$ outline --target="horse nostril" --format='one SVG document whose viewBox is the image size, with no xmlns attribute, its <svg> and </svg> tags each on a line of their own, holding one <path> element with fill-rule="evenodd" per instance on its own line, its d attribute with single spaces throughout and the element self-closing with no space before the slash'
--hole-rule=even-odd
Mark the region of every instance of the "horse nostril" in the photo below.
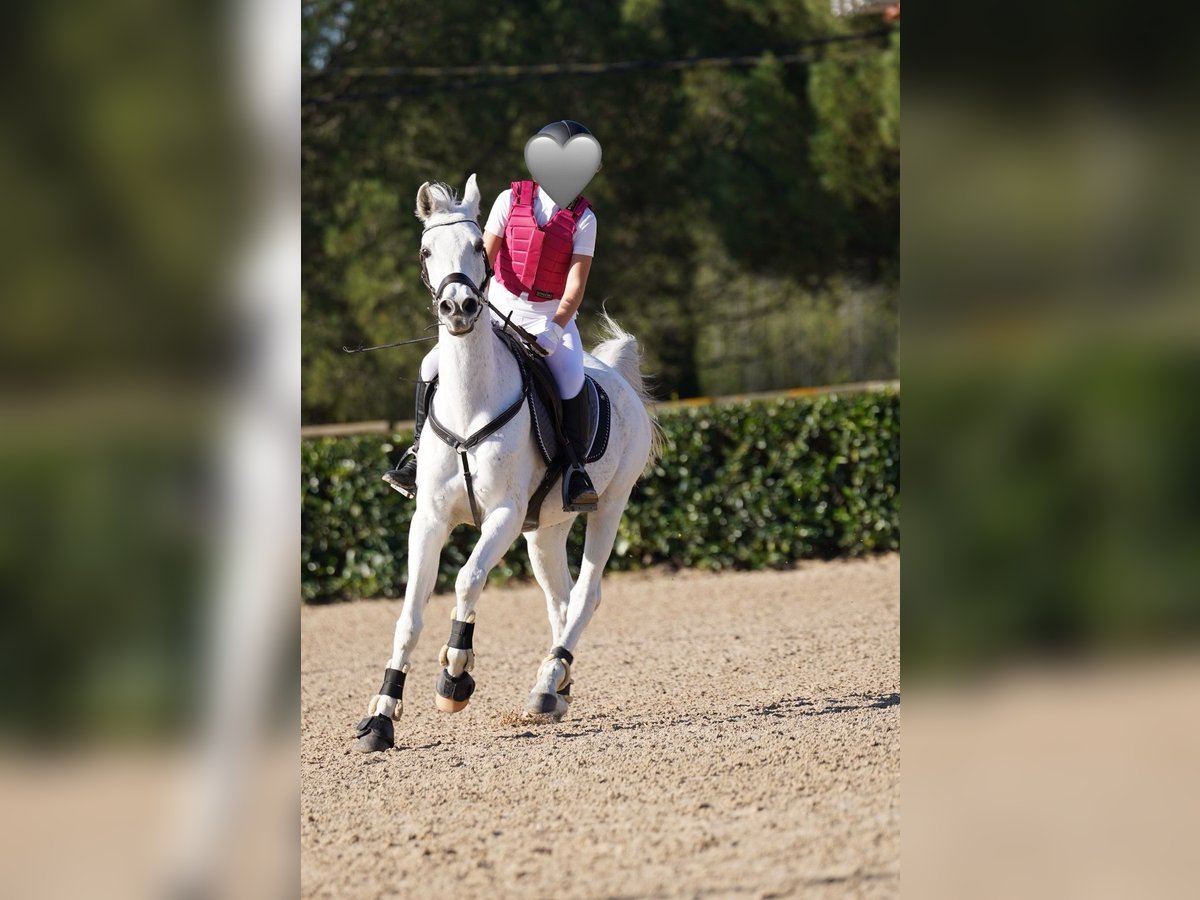
<svg viewBox="0 0 1200 900">
<path fill-rule="evenodd" d="M 473 297 L 465 300 L 462 304 L 462 311 L 467 315 L 474 315 L 478 308 L 478 303 Z"/>
<path fill-rule="evenodd" d="M 442 300 L 439 305 L 439 312 L 443 315 L 447 316 L 452 314 L 454 310 L 454 307 L 450 300 Z"/>
</svg>

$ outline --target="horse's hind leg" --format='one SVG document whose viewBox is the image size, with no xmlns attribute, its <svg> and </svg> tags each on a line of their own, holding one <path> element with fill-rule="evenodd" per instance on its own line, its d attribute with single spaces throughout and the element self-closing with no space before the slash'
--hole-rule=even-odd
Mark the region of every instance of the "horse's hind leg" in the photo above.
<svg viewBox="0 0 1200 900">
<path fill-rule="evenodd" d="M 570 699 L 571 677 L 570 668 L 574 659 L 573 652 L 583 632 L 600 601 L 601 578 L 614 544 L 619 524 L 631 487 L 613 495 L 612 486 L 602 497 L 597 510 L 588 516 L 583 557 L 579 576 L 571 590 L 564 628 L 558 633 L 555 645 L 540 666 L 536 681 L 525 708 L 526 713 L 546 715 L 559 719 L 566 713 Z"/>
<path fill-rule="evenodd" d="M 545 594 L 550 625 L 552 646 L 558 645 L 565 627 L 570 592 L 572 583 L 568 564 L 566 548 L 568 536 L 575 519 L 571 518 L 565 522 L 527 533 L 526 540 L 529 558 L 534 575 Z"/>
<path fill-rule="evenodd" d="M 493 511 L 482 521 L 480 538 L 456 579 L 456 607 L 449 640 L 442 650 L 441 659 L 443 669 L 437 681 L 435 703 L 444 712 L 456 712 L 465 708 L 474 689 L 474 681 L 468 672 L 475 664 L 472 643 L 474 624 L 474 610 L 490 572 L 520 534 L 523 518 L 514 506 L 504 506 Z"/>
<path fill-rule="evenodd" d="M 436 582 L 441 549 L 451 530 L 446 523 L 422 512 L 419 506 L 412 521 L 409 534 L 409 575 L 403 607 L 395 628 L 392 653 L 387 666 L 380 692 L 370 700 L 367 717 L 358 724 L 356 748 L 362 752 L 384 751 L 394 746 L 393 722 L 400 719 L 404 681 L 410 658 L 419 638 L 423 622 L 423 611 Z"/>
</svg>

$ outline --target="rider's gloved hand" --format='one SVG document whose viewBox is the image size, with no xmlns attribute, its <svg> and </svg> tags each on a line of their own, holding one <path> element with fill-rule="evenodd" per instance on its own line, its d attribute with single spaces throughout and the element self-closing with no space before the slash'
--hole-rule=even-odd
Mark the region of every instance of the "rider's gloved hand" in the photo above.
<svg viewBox="0 0 1200 900">
<path fill-rule="evenodd" d="M 538 344 L 545 352 L 546 357 L 552 355 L 561 343 L 564 332 L 563 328 L 551 320 L 548 324 L 547 329 L 536 336 L 536 340 Z"/>
</svg>

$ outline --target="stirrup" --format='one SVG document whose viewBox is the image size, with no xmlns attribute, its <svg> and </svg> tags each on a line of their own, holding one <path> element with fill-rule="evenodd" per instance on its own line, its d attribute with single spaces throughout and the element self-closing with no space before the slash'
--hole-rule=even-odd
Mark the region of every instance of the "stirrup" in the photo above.
<svg viewBox="0 0 1200 900">
<path fill-rule="evenodd" d="M 567 467 L 564 472 L 562 489 L 563 503 L 563 511 L 568 512 L 592 512 L 598 509 L 598 495 L 585 470 L 581 464 L 575 463 Z M 582 475 L 587 484 L 587 488 L 572 503 L 570 495 L 570 486 L 572 478 L 576 474 Z"/>
<path fill-rule="evenodd" d="M 415 446 L 408 448 L 395 468 L 388 471 L 382 476 L 382 480 L 399 493 L 411 499 L 415 499 L 416 494 L 415 471 L 413 484 L 408 485 L 400 481 L 397 474 L 411 456 L 415 469 L 416 459 Z"/>
</svg>

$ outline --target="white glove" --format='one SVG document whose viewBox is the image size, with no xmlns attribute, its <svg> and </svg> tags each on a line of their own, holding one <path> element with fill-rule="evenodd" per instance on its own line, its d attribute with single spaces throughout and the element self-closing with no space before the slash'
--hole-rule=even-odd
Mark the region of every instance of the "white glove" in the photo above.
<svg viewBox="0 0 1200 900">
<path fill-rule="evenodd" d="M 547 329 L 536 336 L 536 343 L 544 350 L 547 357 L 553 354 L 561 342 L 564 332 L 563 328 L 551 320 L 548 324 Z"/>
</svg>

